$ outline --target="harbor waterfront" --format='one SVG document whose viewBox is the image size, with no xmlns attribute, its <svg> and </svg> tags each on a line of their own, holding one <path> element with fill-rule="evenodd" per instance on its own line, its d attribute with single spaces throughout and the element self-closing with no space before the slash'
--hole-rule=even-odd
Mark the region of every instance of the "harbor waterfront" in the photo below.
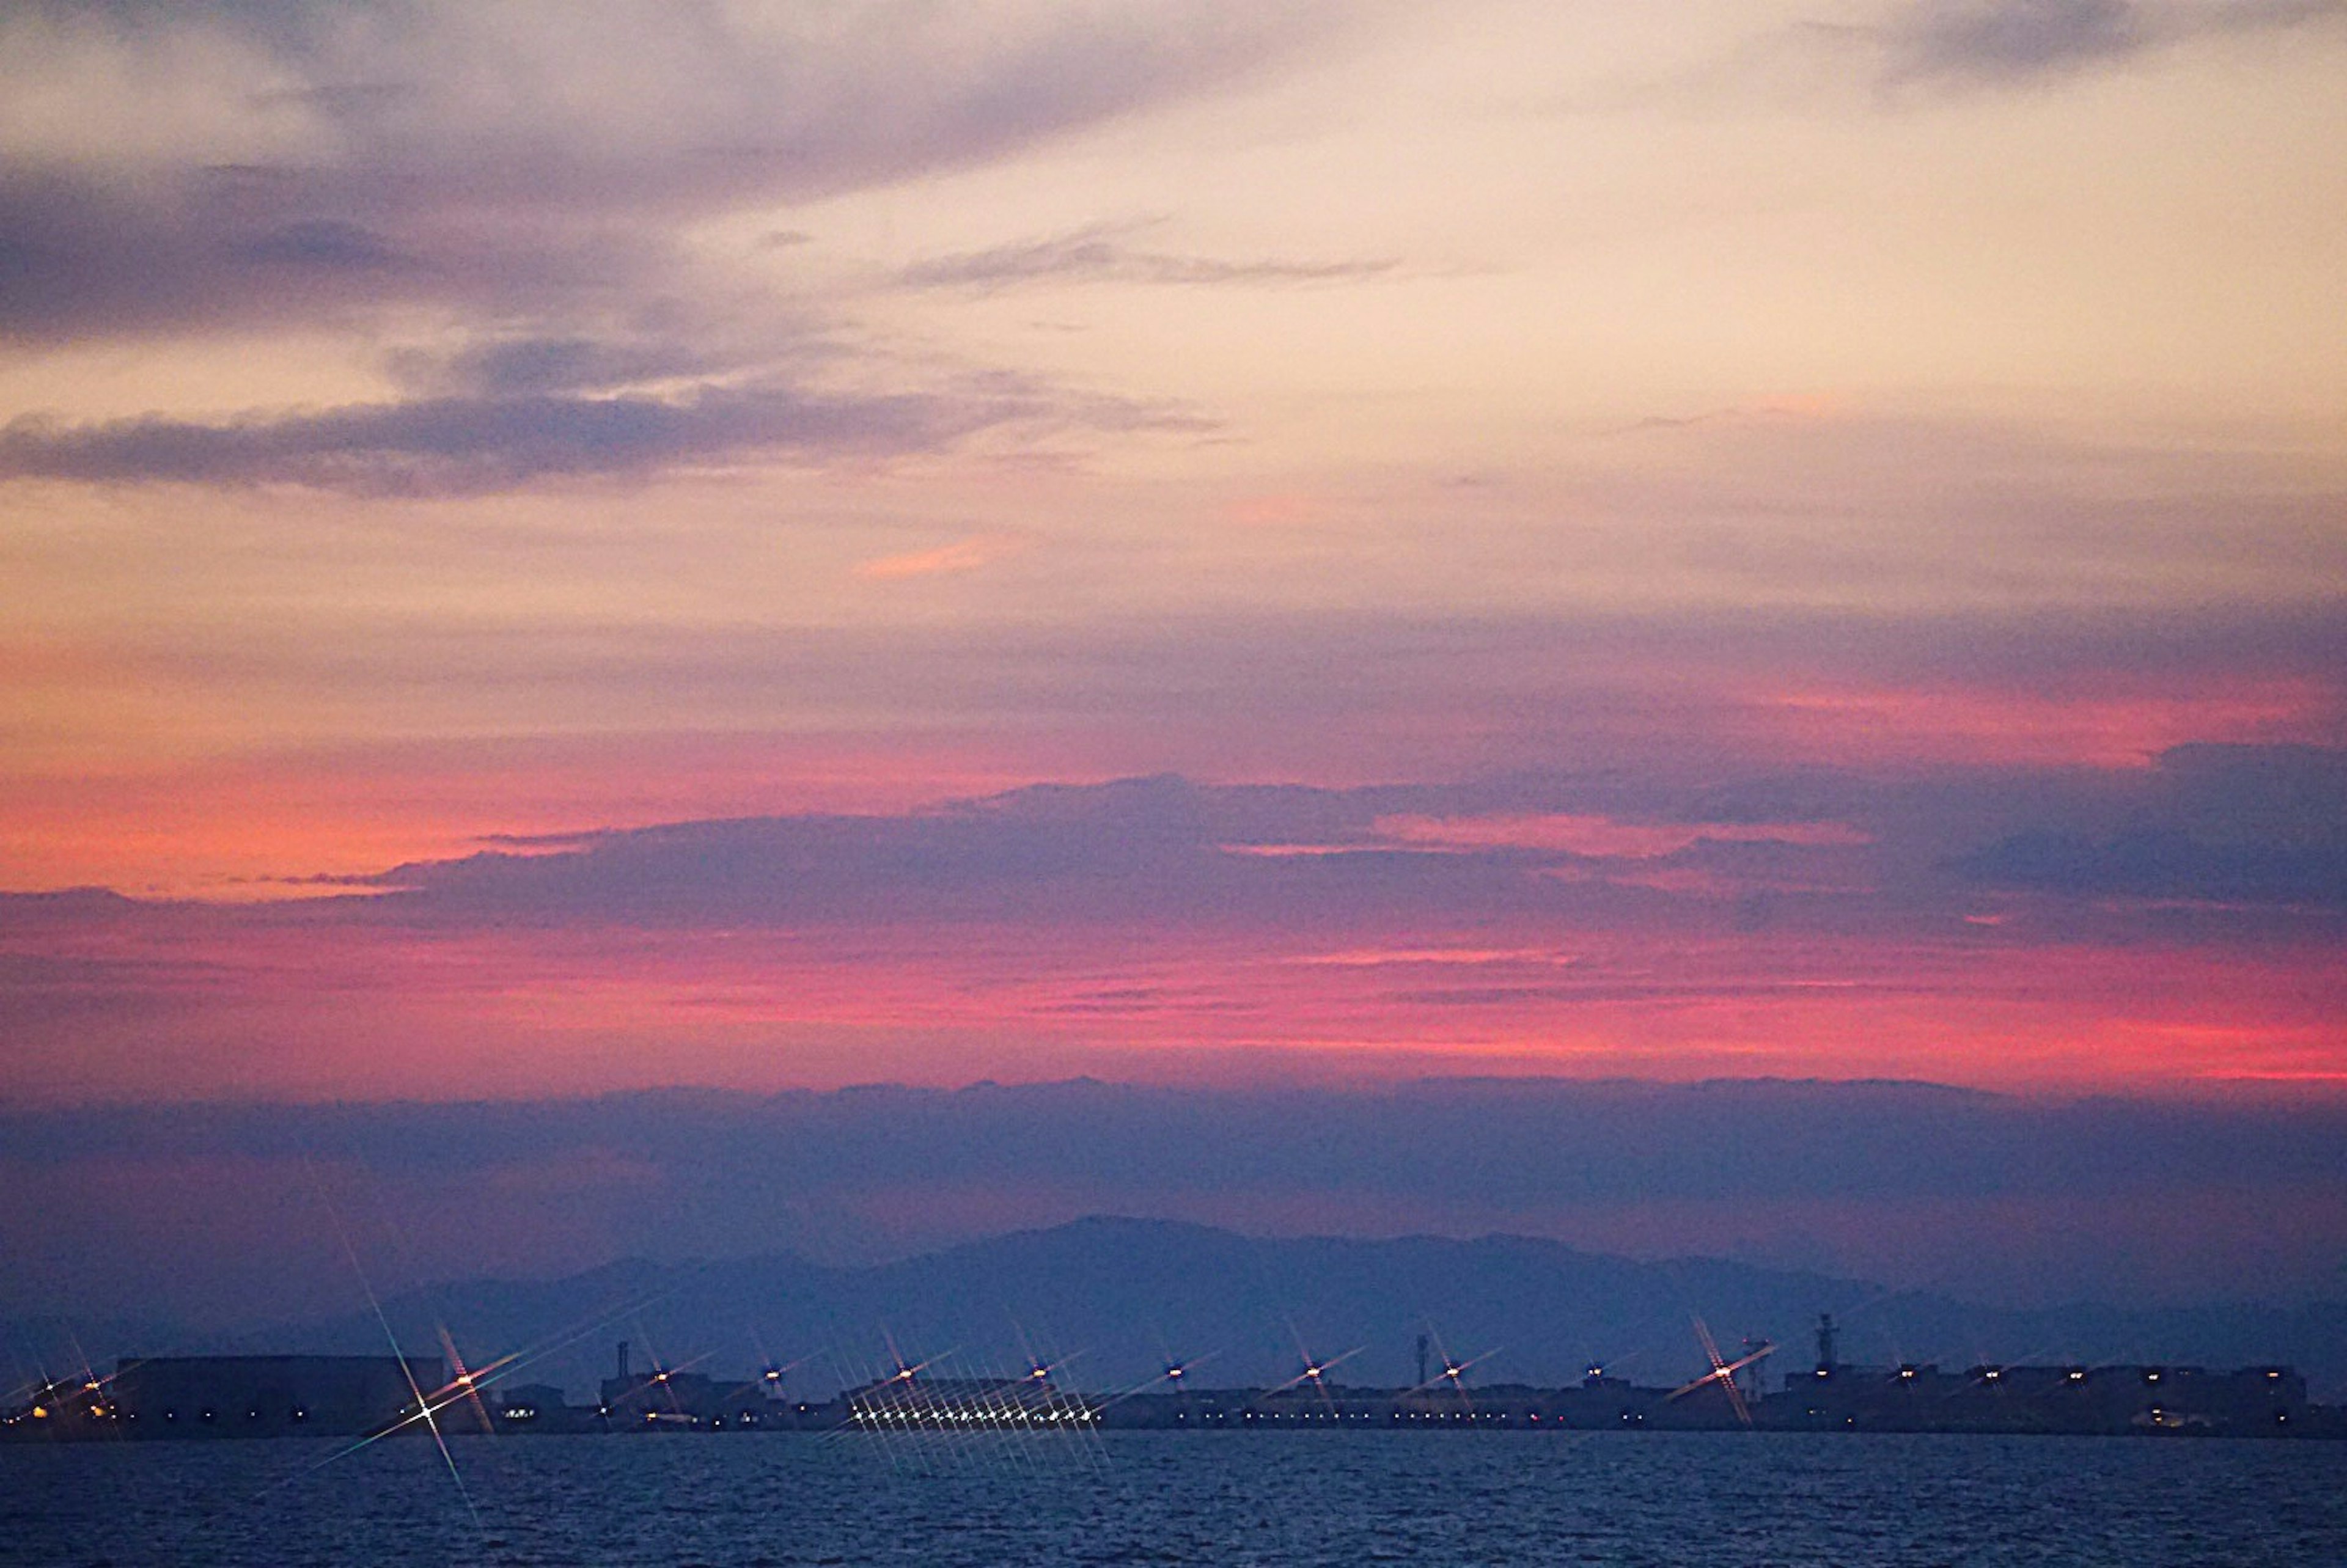
<svg viewBox="0 0 2347 1568">
<path fill-rule="evenodd" d="M 1288 1382 L 1272 1388 L 1193 1388 L 1191 1368 L 1172 1364 L 1150 1385 L 1109 1393 L 1065 1390 L 1042 1365 L 1011 1377 L 947 1377 L 913 1365 L 819 1400 L 788 1397 L 780 1367 L 735 1378 L 658 1366 L 636 1371 L 624 1343 L 594 1405 L 571 1405 L 559 1387 L 475 1376 L 431 1358 L 299 1356 L 162 1358 L 122 1360 L 111 1376 L 45 1385 L 0 1417 L 0 1438 L 20 1443 L 417 1433 L 567 1434 L 671 1431 L 926 1432 L 1162 1430 L 1241 1431 L 1737 1430 L 2292 1439 L 2347 1437 L 2347 1408 L 2310 1402 L 2304 1378 L 2289 1367 L 1977 1365 L 1952 1371 L 1929 1364 L 1861 1368 L 1834 1360 L 1831 1319 L 1820 1319 L 1818 1362 L 1766 1388 L 1767 1345 L 1731 1363 L 1711 1349 L 1712 1370 L 1674 1388 L 1641 1386 L 1593 1367 L 1574 1387 L 1469 1383 L 1467 1368 L 1451 1364 L 1408 1389 L 1354 1387 L 1336 1380 L 1332 1366 L 1307 1362 Z"/>
</svg>

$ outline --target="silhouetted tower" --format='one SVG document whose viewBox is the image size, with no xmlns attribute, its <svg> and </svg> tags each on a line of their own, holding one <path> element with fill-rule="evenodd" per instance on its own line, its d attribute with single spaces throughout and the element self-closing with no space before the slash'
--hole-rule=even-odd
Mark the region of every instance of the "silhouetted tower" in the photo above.
<svg viewBox="0 0 2347 1568">
<path fill-rule="evenodd" d="M 1819 1314 L 1816 1332 L 1817 1370 L 1822 1374 L 1830 1374 L 1837 1366 L 1836 1344 L 1837 1327 L 1831 1313 Z"/>
<path fill-rule="evenodd" d="M 1763 1338 L 1746 1336 L 1742 1341 L 1743 1358 L 1752 1396 L 1765 1397 L 1767 1360 L 1773 1348 L 1772 1345 Z"/>
<path fill-rule="evenodd" d="M 630 1372 L 630 1343 L 622 1339 L 617 1344 L 616 1368 L 618 1380 L 623 1384 L 629 1380 Z"/>
<path fill-rule="evenodd" d="M 1420 1333 L 1416 1338 L 1416 1353 L 1417 1384 L 1422 1388 L 1429 1380 L 1429 1366 L 1430 1337 L 1425 1333 Z"/>
</svg>

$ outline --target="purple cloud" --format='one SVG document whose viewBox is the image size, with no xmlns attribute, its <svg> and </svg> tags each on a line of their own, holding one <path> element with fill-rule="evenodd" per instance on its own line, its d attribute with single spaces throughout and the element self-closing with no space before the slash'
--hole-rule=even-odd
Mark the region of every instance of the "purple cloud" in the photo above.
<svg viewBox="0 0 2347 1568">
<path fill-rule="evenodd" d="M 2218 4 L 2183 5 L 2131 0 L 1923 0 L 1903 6 L 1877 34 L 1886 52 L 1885 74 L 1891 83 L 1939 82 L 2014 87 L 2117 64 L 2162 46 L 2200 37 L 2233 36 L 2293 27 L 2347 15 L 2339 0 L 2219 0 Z"/>
<path fill-rule="evenodd" d="M 2182 747 L 2146 771 L 1986 770 L 1922 781 L 1825 770 L 1675 783 L 1536 773 L 1453 784 L 1399 784 L 1344 789 L 1204 785 L 1170 775 L 1086 786 L 1039 786 L 925 812 L 883 816 L 803 815 L 698 822 L 588 834 L 391 869 L 370 880 L 387 894 L 346 904 L 352 917 L 459 922 L 717 924 L 1159 921 L 1336 930 L 1361 921 L 1454 929 L 1522 921 L 1715 924 L 1727 907 L 1740 924 L 1852 929 L 1944 927 L 1971 908 L 1983 886 L 2068 897 L 2347 908 L 2340 823 L 2347 820 L 2347 753 L 2308 747 Z M 1620 845 L 1542 838 L 1545 817 L 1684 831 Z"/>
<path fill-rule="evenodd" d="M 272 322 L 423 299 L 501 314 L 585 315 L 613 297 L 672 288 L 684 264 L 665 238 L 680 222 L 746 205 L 815 198 L 983 163 L 1062 135 L 1250 79 L 1358 23 L 1337 6 L 1255 8 L 1196 0 L 1148 7 L 1017 5 L 976 15 L 922 6 L 871 6 L 846 28 L 790 9 L 751 19 L 702 10 L 685 26 L 668 6 L 617 4 L 579 17 L 555 49 L 541 36 L 505 36 L 505 17 L 455 5 L 334 5 L 295 0 L 286 4 L 37 7 L 24 48 L 0 54 L 0 82 L 48 68 L 48 50 L 103 57 L 128 93 L 163 90 L 208 98 L 215 143 L 149 157 L 133 179 L 104 160 L 19 158 L 0 179 L 0 336 L 54 341 L 234 322 Z M 210 82 L 170 74 L 240 58 Z M 623 93 L 581 93 L 585 80 L 626 82 Z M 135 112 L 129 99 L 87 106 L 98 116 Z"/>
<path fill-rule="evenodd" d="M 640 473 L 696 464 L 883 457 L 940 450 L 976 432 L 1011 424 L 1109 418 L 1122 427 L 1154 422 L 1190 424 L 1183 415 L 1098 399 L 1072 405 L 1002 387 L 866 396 L 826 395 L 784 387 L 705 385 L 678 397 L 531 395 L 443 397 L 278 415 L 252 415 L 220 425 L 149 417 L 78 426 L 27 416 L 0 428 L 0 477 L 59 478 L 105 483 L 290 484 L 364 494 L 459 494 L 511 487 L 546 477 Z M 566 359 L 559 353 L 489 362 L 484 374 L 522 383 L 589 374 L 590 353 Z"/>
</svg>

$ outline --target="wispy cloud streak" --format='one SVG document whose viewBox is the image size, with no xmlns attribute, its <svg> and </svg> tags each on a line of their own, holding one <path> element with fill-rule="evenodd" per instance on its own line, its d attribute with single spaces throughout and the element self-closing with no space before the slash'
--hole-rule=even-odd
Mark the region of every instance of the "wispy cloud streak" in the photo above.
<svg viewBox="0 0 2347 1568">
<path fill-rule="evenodd" d="M 1095 226 L 1060 236 L 929 258 L 904 268 L 899 280 L 916 288 L 966 288 L 984 292 L 1043 282 L 1108 282 L 1181 286 L 1273 285 L 1354 282 L 1390 275 L 1399 264 L 1392 260 L 1307 261 L 1279 259 L 1235 260 L 1145 250 L 1123 242 L 1129 226 Z"/>
<path fill-rule="evenodd" d="M 778 458 L 814 461 L 897 456 L 943 448 L 969 433 L 1047 413 L 1042 401 L 908 394 L 856 398 L 807 394 L 786 388 L 707 387 L 684 395 L 450 397 L 243 418 L 222 424 L 149 418 L 76 426 L 28 417 L 0 429 L 0 477 L 41 477 L 113 483 L 291 484 L 364 494 L 463 494 L 507 487 L 548 477 L 641 473 L 674 466 Z"/>
<path fill-rule="evenodd" d="M 1883 51 L 1882 72 L 1887 85 L 2026 86 L 2116 67 L 2160 47 L 2193 41 L 2280 31 L 2347 17 L 2347 7 L 2332 0 L 1927 0 L 1904 5 L 1870 34 Z"/>
</svg>

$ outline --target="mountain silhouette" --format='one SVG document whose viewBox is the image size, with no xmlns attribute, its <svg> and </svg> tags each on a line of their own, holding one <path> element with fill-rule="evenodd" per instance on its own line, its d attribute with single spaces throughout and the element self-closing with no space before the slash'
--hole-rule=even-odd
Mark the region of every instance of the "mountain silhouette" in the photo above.
<svg viewBox="0 0 2347 1568">
<path fill-rule="evenodd" d="M 1181 1223 L 1097 1217 L 985 1239 L 876 1266 L 833 1268 L 788 1254 L 665 1265 L 632 1259 L 556 1281 L 470 1279 L 395 1295 L 374 1314 L 251 1327 L 204 1342 L 120 1345 L 121 1355 L 200 1348 L 361 1353 L 384 1349 L 385 1324 L 405 1348 L 430 1353 L 448 1338 L 474 1367 L 519 1353 L 506 1379 L 558 1384 L 583 1400 L 613 1366 L 615 1342 L 629 1340 L 635 1362 L 746 1377 L 785 1364 L 791 1391 L 818 1396 L 915 1361 L 965 1375 L 1017 1373 L 1040 1361 L 1065 1385 L 1103 1391 L 1154 1380 L 1171 1359 L 1192 1365 L 1193 1386 L 1266 1386 L 1295 1376 L 1307 1358 L 1330 1363 L 1342 1382 L 1389 1386 L 1414 1380 L 1417 1337 L 1428 1334 L 1434 1357 L 1472 1361 L 1472 1381 L 1576 1382 L 1593 1363 L 1639 1382 L 1673 1385 L 1705 1369 L 1697 1319 L 1730 1351 L 1764 1337 L 1780 1346 L 1771 1376 L 1810 1364 L 1810 1325 L 1825 1311 L 1841 1323 L 1840 1358 L 1854 1363 L 2019 1361 L 2298 1365 L 2321 1398 L 2347 1386 L 2347 1306 L 2147 1307 L 2089 1304 L 2021 1311 L 1718 1259 L 1637 1262 L 1525 1236 L 1261 1239 Z"/>
</svg>

